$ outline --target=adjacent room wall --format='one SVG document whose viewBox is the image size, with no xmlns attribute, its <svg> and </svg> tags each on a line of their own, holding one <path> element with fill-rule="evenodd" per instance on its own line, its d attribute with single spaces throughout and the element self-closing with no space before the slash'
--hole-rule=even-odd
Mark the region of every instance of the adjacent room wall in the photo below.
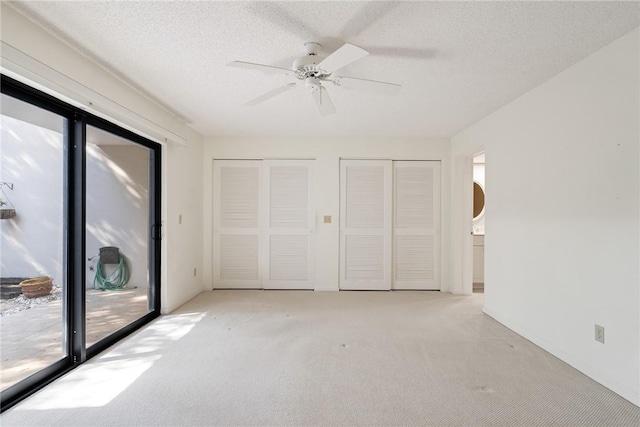
<svg viewBox="0 0 640 427">
<path fill-rule="evenodd" d="M 640 124 L 639 93 L 639 33 L 636 29 L 452 138 L 452 161 L 472 155 L 479 148 L 486 148 L 487 206 L 485 252 L 485 312 L 504 324 L 636 404 L 640 404 L 640 305 L 639 128 Z M 594 324 L 605 326 L 605 345 L 594 340 Z M 454 254 L 463 250 L 460 240 L 454 243 Z"/>
<path fill-rule="evenodd" d="M 473 170 L 473 180 L 479 184 L 486 193 L 485 176 L 485 163 L 476 163 L 474 159 Z M 485 235 L 485 215 L 486 214 L 482 213 L 479 218 L 473 221 L 473 230 L 474 234 Z"/>
<path fill-rule="evenodd" d="M 448 202 L 449 188 L 449 141 L 445 139 L 417 140 L 366 140 L 357 138 L 347 139 L 258 139 L 222 138 L 209 138 L 205 140 L 204 155 L 204 236 L 204 282 L 206 288 L 212 289 L 212 176 L 213 159 L 315 159 L 316 233 L 316 290 L 338 290 L 339 268 L 339 164 L 340 158 L 359 159 L 426 160 L 440 160 L 442 164 L 442 264 L 441 268 L 442 290 L 449 290 L 449 206 Z M 331 224 L 324 224 L 321 218 L 329 214 L 333 219 Z"/>
<path fill-rule="evenodd" d="M 10 71 L 10 75 L 53 94 L 60 94 L 63 99 L 106 118 L 110 118 L 130 129 L 163 144 L 162 205 L 163 226 L 161 290 L 163 314 L 173 310 L 202 291 L 202 281 L 199 273 L 202 269 L 202 201 L 193 194 L 202 194 L 202 137 L 169 111 L 110 73 L 15 10 L 3 1 L 1 7 L 0 37 L 4 47 L 11 47 L 1 52 L 3 70 Z M 129 120 L 126 113 L 111 118 L 106 111 L 115 105 L 135 113 L 135 120 Z M 182 224 L 178 223 L 178 212 L 184 216 Z M 168 143 L 161 136 L 165 129 Z M 193 275 L 194 266 L 198 273 Z M 88 103 L 97 100 L 92 106 Z"/>
</svg>

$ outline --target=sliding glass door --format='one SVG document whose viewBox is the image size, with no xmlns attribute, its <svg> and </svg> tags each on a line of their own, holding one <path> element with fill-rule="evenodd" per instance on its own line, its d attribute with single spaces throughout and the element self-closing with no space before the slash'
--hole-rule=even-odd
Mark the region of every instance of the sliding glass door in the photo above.
<svg viewBox="0 0 640 427">
<path fill-rule="evenodd" d="M 0 331 L 2 358 L 0 362 L 0 390 L 3 410 L 60 375 L 78 365 L 159 315 L 160 227 L 160 179 L 161 145 L 2 75 L 0 170 L 0 276 L 2 295 L 0 302 Z"/>
<path fill-rule="evenodd" d="M 65 251 L 65 175 L 64 136 L 67 120 L 63 116 L 3 94 L 0 100 L 1 153 L 0 158 L 0 279 L 1 297 L 0 302 L 1 342 L 0 389 L 4 390 L 48 366 L 65 358 L 68 354 L 65 332 L 63 296 L 66 290 Z"/>
<path fill-rule="evenodd" d="M 86 345 L 91 346 L 106 336 L 150 312 L 149 293 L 150 197 L 150 149 L 96 127 L 87 125 L 86 168 L 86 283 Z"/>
</svg>

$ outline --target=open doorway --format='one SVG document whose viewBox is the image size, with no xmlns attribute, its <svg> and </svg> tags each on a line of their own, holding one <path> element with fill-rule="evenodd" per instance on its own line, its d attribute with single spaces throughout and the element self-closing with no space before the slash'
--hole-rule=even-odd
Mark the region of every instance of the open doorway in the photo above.
<svg viewBox="0 0 640 427">
<path fill-rule="evenodd" d="M 473 219 L 472 234 L 473 270 L 472 274 L 473 280 L 473 293 L 484 293 L 484 250 L 485 228 L 485 154 L 481 153 L 473 157 Z"/>
</svg>

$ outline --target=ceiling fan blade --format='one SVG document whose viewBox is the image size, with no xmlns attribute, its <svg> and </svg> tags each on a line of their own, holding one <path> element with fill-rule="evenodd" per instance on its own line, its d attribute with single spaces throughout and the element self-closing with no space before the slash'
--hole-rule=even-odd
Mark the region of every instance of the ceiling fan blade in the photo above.
<svg viewBox="0 0 640 427">
<path fill-rule="evenodd" d="M 400 6 L 400 2 L 367 2 L 360 7 L 358 12 L 354 15 L 344 24 L 341 36 L 346 40 L 352 40 L 354 39 L 370 28 L 375 28 L 374 24 L 386 17 L 397 7 Z"/>
<path fill-rule="evenodd" d="M 323 116 L 334 114 L 336 113 L 335 107 L 329 95 L 327 90 L 323 86 L 319 86 L 317 90 L 313 90 L 312 93 L 313 96 L 319 111 Z"/>
<path fill-rule="evenodd" d="M 264 20 L 269 23 L 278 26 L 296 37 L 305 36 L 304 38 L 311 40 L 318 40 L 323 36 L 313 29 L 308 21 L 297 18 L 294 14 L 288 12 L 287 9 L 292 10 L 286 3 L 279 5 L 278 2 L 260 1 L 256 2 L 251 2 L 247 4 L 247 8 L 257 17 Z"/>
<path fill-rule="evenodd" d="M 227 64 L 227 66 L 234 67 L 242 68 L 253 69 L 261 71 L 272 72 L 289 75 L 294 74 L 293 70 L 288 69 L 269 65 L 259 64 L 241 61 L 234 61 Z"/>
<path fill-rule="evenodd" d="M 342 76 L 338 76 L 330 80 L 338 86 L 348 89 L 353 89 L 365 91 L 390 95 L 394 95 L 398 93 L 402 85 L 397 84 L 372 80 Z"/>
<path fill-rule="evenodd" d="M 254 99 L 249 101 L 244 104 L 246 106 L 252 106 L 256 105 L 276 96 L 289 90 L 295 88 L 301 84 L 290 83 L 284 86 L 279 87 L 264 94 Z"/>
<path fill-rule="evenodd" d="M 370 53 L 365 50 L 352 44 L 347 43 L 331 54 L 318 64 L 319 68 L 332 72 L 334 72 L 341 68 L 354 62 L 368 55 Z"/>
</svg>

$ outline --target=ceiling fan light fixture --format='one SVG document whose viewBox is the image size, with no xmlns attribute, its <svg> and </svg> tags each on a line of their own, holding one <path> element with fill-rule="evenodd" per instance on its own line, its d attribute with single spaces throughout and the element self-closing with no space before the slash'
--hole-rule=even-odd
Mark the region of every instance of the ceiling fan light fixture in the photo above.
<svg viewBox="0 0 640 427">
<path fill-rule="evenodd" d="M 315 77 L 307 77 L 305 80 L 305 85 L 306 87 L 311 89 L 312 90 L 318 90 L 320 83 L 319 79 Z"/>
</svg>

